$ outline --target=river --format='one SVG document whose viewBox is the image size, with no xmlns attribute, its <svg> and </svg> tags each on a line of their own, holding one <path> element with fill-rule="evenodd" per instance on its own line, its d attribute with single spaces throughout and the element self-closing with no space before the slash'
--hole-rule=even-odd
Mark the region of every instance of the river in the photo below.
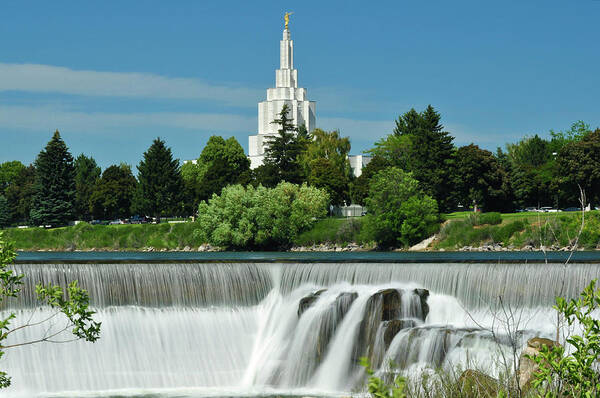
<svg viewBox="0 0 600 398">
<path fill-rule="evenodd" d="M 15 269 L 26 276 L 23 294 L 4 308 L 18 313 L 13 325 L 48 318 L 52 313 L 36 305 L 34 284 L 75 280 L 88 290 L 102 328 L 100 340 L 94 344 L 82 342 L 31 345 L 9 350 L 0 362 L 0 368 L 13 377 L 13 386 L 1 393 L 9 396 L 100 397 L 208 397 L 343 396 L 360 389 L 365 372 L 356 362 L 361 355 L 369 357 L 375 368 L 386 373 L 390 360 L 405 374 L 419 374 L 427 367 L 477 367 L 495 375 L 502 371 L 498 353 L 507 352 L 510 336 L 500 322 L 507 308 L 516 316 L 513 338 L 521 345 L 532 336 L 553 337 L 556 332 L 556 313 L 550 308 L 557 294 L 574 297 L 592 280 L 600 275 L 600 252 L 577 252 L 570 265 L 564 265 L 565 252 L 540 257 L 539 253 L 189 253 L 44 253 L 20 253 Z M 47 326 L 25 328 L 11 335 L 6 344 L 32 339 L 47 331 Z"/>
</svg>

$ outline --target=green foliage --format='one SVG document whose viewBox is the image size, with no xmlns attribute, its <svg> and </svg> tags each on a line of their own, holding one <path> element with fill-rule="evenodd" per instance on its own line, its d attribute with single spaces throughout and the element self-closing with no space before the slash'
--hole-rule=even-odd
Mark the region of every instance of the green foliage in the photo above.
<svg viewBox="0 0 600 398">
<path fill-rule="evenodd" d="M 299 233 L 306 230 L 312 226 L 317 218 L 324 217 L 329 196 L 322 190 L 304 185 L 300 186 L 294 184 L 283 182 L 272 188 L 233 185 L 225 188 L 220 195 L 213 195 L 208 203 L 202 202 L 199 207 L 198 216 L 199 233 L 202 239 L 214 245 L 225 247 L 276 247 L 288 245 L 295 240 Z"/>
<path fill-rule="evenodd" d="M 304 182 L 304 175 L 300 161 L 300 157 L 308 143 L 300 136 L 295 133 L 299 130 L 293 125 L 293 119 L 288 117 L 289 108 L 287 104 L 284 104 L 278 118 L 271 123 L 279 125 L 278 135 L 269 139 L 265 151 L 264 169 L 258 175 L 265 179 L 257 182 L 271 186 L 282 181 L 298 184 Z"/>
<path fill-rule="evenodd" d="M 101 171 L 93 157 L 88 157 L 81 153 L 75 160 L 74 164 L 75 170 L 75 186 L 76 190 L 75 199 L 75 204 L 76 218 L 84 220 L 89 220 L 91 215 L 90 212 L 90 201 L 92 194 L 101 175 Z"/>
<path fill-rule="evenodd" d="M 166 147 L 165 142 L 158 137 L 143 155 L 143 158 L 137 167 L 138 171 L 138 178 L 139 182 L 134 201 L 133 211 L 139 214 L 156 216 L 156 217 L 172 215 L 177 215 L 183 212 L 182 203 L 184 188 L 178 159 L 173 159 L 171 148 Z"/>
<path fill-rule="evenodd" d="M 20 173 L 26 168 L 21 162 L 17 161 L 8 161 L 0 164 L 0 194 L 3 194 L 10 185 L 14 184 Z"/>
<path fill-rule="evenodd" d="M 512 221 L 502 225 L 484 225 L 474 228 L 471 220 L 456 220 L 448 223 L 441 228 L 440 233 L 440 241 L 437 247 L 444 248 L 450 248 L 454 249 L 466 246 L 478 246 L 484 243 L 492 242 L 507 245 L 514 242 L 510 239 L 516 234 L 525 229 L 525 223 L 521 220 Z"/>
<path fill-rule="evenodd" d="M 207 200 L 215 193 L 219 194 L 224 187 L 228 185 L 240 183 L 245 184 L 249 182 L 250 170 L 250 163 L 241 146 L 237 140 L 233 137 L 226 140 L 219 136 L 211 136 L 198 159 L 196 164 L 189 163 L 184 165 L 185 169 L 184 180 L 187 186 L 192 187 L 194 199 L 193 200 L 196 205 L 202 200 Z"/>
<path fill-rule="evenodd" d="M 350 149 L 350 141 L 348 137 L 340 137 L 339 131 L 326 132 L 320 129 L 315 129 L 309 136 L 306 149 L 300 156 L 299 160 L 310 185 L 325 189 L 330 196 L 332 204 L 338 205 L 342 205 L 344 201 L 349 202 L 349 184 L 351 172 L 348 156 Z"/>
<path fill-rule="evenodd" d="M 36 175 L 35 186 L 35 194 L 30 214 L 31 220 L 35 225 L 50 225 L 54 227 L 65 225 L 74 218 L 75 187 L 73 158 L 57 130 L 44 150 L 40 152 L 35 162 Z"/>
<path fill-rule="evenodd" d="M 83 222 L 74 226 L 47 230 L 39 228 L 11 229 L 5 232 L 6 236 L 15 242 L 20 249 L 27 250 L 88 250 L 92 249 L 103 250 L 140 250 L 146 247 L 152 247 L 158 250 L 182 248 L 186 246 L 194 247 L 207 242 L 199 240 L 193 235 L 198 228 L 198 224 L 191 222 L 180 223 L 105 225 L 93 225 Z"/>
<path fill-rule="evenodd" d="M 551 139 L 550 144 L 552 152 L 557 152 L 561 150 L 565 145 L 576 142 L 582 140 L 585 136 L 591 132 L 590 125 L 586 124 L 585 122 L 580 120 L 572 124 L 569 130 L 556 132 L 554 130 L 550 130 Z"/>
<path fill-rule="evenodd" d="M 7 199 L 2 195 L 0 195 L 0 228 L 4 228 L 9 225 L 11 217 L 10 211 Z"/>
<path fill-rule="evenodd" d="M 409 245 L 416 243 L 432 234 L 438 229 L 439 215 L 436 201 L 421 191 L 418 180 L 414 179 L 411 173 L 407 173 L 395 167 L 382 170 L 373 177 L 371 181 L 367 206 L 371 215 L 369 222 L 374 233 L 375 240 L 384 246 Z"/>
<path fill-rule="evenodd" d="M 600 393 L 600 375 L 597 370 L 597 366 L 600 359 L 600 321 L 594 313 L 600 308 L 600 290 L 596 288 L 596 280 L 593 280 L 583 291 L 580 298 L 568 300 L 561 297 L 557 297 L 555 308 L 564 319 L 570 328 L 577 323 L 581 328 L 581 332 L 568 336 L 565 341 L 572 347 L 572 352 L 567 352 L 564 346 L 556 345 L 552 347 L 544 346 L 539 354 L 529 358 L 535 361 L 539 368 L 535 375 L 533 386 L 541 397 L 560 397 L 564 396 L 577 397 L 597 397 Z"/>
<path fill-rule="evenodd" d="M 514 194 L 517 201 L 521 206 L 535 206 L 556 205 L 558 200 L 552 185 L 554 174 L 554 162 L 549 142 L 536 135 L 532 137 L 525 137 L 517 143 L 507 145 L 507 155 L 510 162 L 511 174 L 511 183 Z"/>
<path fill-rule="evenodd" d="M 5 195 L 9 205 L 11 217 L 11 223 L 26 222 L 29 218 L 32 203 L 35 192 L 35 169 L 32 164 L 24 169 L 22 169 L 16 177 L 13 183 L 6 188 Z"/>
<path fill-rule="evenodd" d="M 512 204 L 510 200 L 511 193 L 508 175 L 491 152 L 484 150 L 473 144 L 461 147 L 456 152 L 456 168 L 454 177 L 456 182 L 456 189 L 455 187 L 457 201 L 467 207 L 474 203 L 479 207 L 483 207 L 486 211 L 510 209 Z"/>
<path fill-rule="evenodd" d="M 585 191 L 586 195 L 594 204 L 600 204 L 600 128 L 593 132 L 586 134 L 581 140 L 568 143 L 560 150 L 557 160 L 559 183 L 566 192 L 568 196 L 567 202 L 572 205 L 577 205 L 579 198 L 579 186 Z"/>
<path fill-rule="evenodd" d="M 394 165 L 413 173 L 414 178 L 419 181 L 424 192 L 434 198 L 443 212 L 455 207 L 455 199 L 452 194 L 454 189 L 452 178 L 454 171 L 454 154 L 453 137 L 447 132 L 443 131 L 440 115 L 430 104 L 423 112 L 419 113 L 412 109 L 398 118 L 394 132 L 395 136 L 406 137 L 404 156 L 397 161 Z"/>
<path fill-rule="evenodd" d="M 390 166 L 390 162 L 383 157 L 376 154 L 367 165 L 363 168 L 360 176 L 352 181 L 351 186 L 350 186 L 352 202 L 358 204 L 365 206 L 368 195 L 371 178 L 380 171 Z"/>
<path fill-rule="evenodd" d="M 93 319 L 95 312 L 89 309 L 89 298 L 88 293 L 77 285 L 77 281 L 72 281 L 65 292 L 59 285 L 48 284 L 47 286 L 37 285 L 36 290 L 40 302 L 63 314 L 67 321 L 63 329 L 53 333 L 44 335 L 35 340 L 3 345 L 2 342 L 7 339 L 8 335 L 17 329 L 11 329 L 11 321 L 17 316 L 12 312 L 0 319 L 0 357 L 4 356 L 5 350 L 19 346 L 47 342 L 56 342 L 55 338 L 64 332 L 69 331 L 77 338 L 92 342 L 96 341 L 99 337 L 101 324 Z M 22 283 L 23 275 L 19 275 L 9 268 L 16 256 L 13 244 L 4 240 L 4 235 L 0 231 L 0 305 L 5 299 L 17 297 Z M 0 372 L 0 388 L 10 387 L 10 379 L 5 372 Z M 17 328 L 29 327 L 29 323 L 27 323 Z M 41 322 L 49 322 L 48 318 Z"/>
<path fill-rule="evenodd" d="M 502 217 L 501 213 L 495 212 L 482 213 L 476 212 L 478 213 L 470 213 L 466 220 L 469 225 L 473 226 L 486 225 L 484 224 L 495 225 L 502 223 Z"/>
<path fill-rule="evenodd" d="M 407 396 L 405 392 L 406 384 L 406 380 L 400 376 L 396 377 L 393 383 L 389 385 L 377 376 L 375 376 L 373 371 L 370 367 L 369 360 L 365 357 L 360 357 L 360 363 L 365 369 L 368 376 L 367 389 L 370 395 L 374 398 L 406 398 Z"/>
<path fill-rule="evenodd" d="M 307 246 L 316 244 L 327 243 L 345 244 L 353 242 L 360 244 L 370 243 L 372 240 L 365 235 L 364 226 L 366 217 L 339 218 L 327 217 L 327 218 L 317 221 L 312 228 L 301 233 L 293 244 L 300 246 Z"/>
<path fill-rule="evenodd" d="M 89 199 L 89 208 L 94 217 L 100 219 L 111 219 L 126 218 L 130 216 L 132 203 L 137 184 L 136 180 L 132 173 L 130 165 L 122 164 L 118 166 L 113 165 L 104 170 L 101 177 L 95 186 Z"/>
</svg>

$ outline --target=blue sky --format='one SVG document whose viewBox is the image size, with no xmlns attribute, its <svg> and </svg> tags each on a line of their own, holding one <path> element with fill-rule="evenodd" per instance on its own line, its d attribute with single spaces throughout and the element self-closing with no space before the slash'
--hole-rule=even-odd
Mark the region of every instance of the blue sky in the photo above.
<svg viewBox="0 0 600 398">
<path fill-rule="evenodd" d="M 353 154 L 372 147 L 373 142 L 391 132 L 397 116 L 413 107 L 420 111 L 430 103 L 442 114 L 444 124 L 459 146 L 473 142 L 492 150 L 527 134 L 547 134 L 550 129 L 563 130 L 579 119 L 600 127 L 600 0 L 526 1 L 427 1 L 332 2 L 240 1 L 103 1 L 2 2 L 0 33 L 0 162 L 16 159 L 29 164 L 58 128 L 75 156 L 81 152 L 94 157 L 102 167 L 123 161 L 135 165 L 156 136 L 164 138 L 178 159 L 196 159 L 210 135 L 235 136 L 246 149 L 249 134 L 257 132 L 257 104 L 274 84 L 284 11 L 294 11 L 290 25 L 300 86 L 307 88 L 309 99 L 317 101 L 317 127 L 339 130 L 351 138 Z"/>
</svg>

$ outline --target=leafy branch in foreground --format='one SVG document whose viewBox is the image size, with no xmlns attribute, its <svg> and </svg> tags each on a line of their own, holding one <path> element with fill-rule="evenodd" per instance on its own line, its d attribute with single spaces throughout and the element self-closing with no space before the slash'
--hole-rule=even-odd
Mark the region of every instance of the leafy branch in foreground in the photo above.
<svg viewBox="0 0 600 398">
<path fill-rule="evenodd" d="M 43 342 L 62 343 L 82 339 L 86 341 L 94 342 L 99 338 L 101 323 L 94 321 L 93 316 L 95 312 L 89 309 L 89 297 L 88 292 L 78 286 L 77 281 L 72 281 L 65 290 L 57 285 L 48 284 L 47 286 L 37 285 L 36 290 L 39 301 L 56 311 L 47 318 L 37 321 L 33 321 L 33 315 L 23 324 L 12 328 L 11 323 L 16 317 L 14 311 L 0 317 L 0 359 L 4 354 L 6 349 Z M 17 297 L 21 290 L 23 275 L 16 274 L 9 266 L 14 261 L 16 254 L 12 243 L 4 240 L 3 233 L 0 231 L 0 305 L 5 299 Z M 10 335 L 26 328 L 46 324 L 59 314 L 62 314 L 68 319 L 63 328 L 54 329 L 50 325 L 45 333 L 37 339 L 12 343 L 7 345 L 2 344 Z M 0 389 L 10 386 L 11 381 L 9 376 L 4 372 L 0 371 Z M 70 331 L 76 338 L 66 339 L 62 336 Z"/>
<path fill-rule="evenodd" d="M 597 369 L 600 358 L 600 321 L 597 317 L 597 312 L 600 307 L 600 289 L 596 289 L 596 280 L 593 280 L 583 291 L 580 298 L 568 300 L 561 297 L 557 297 L 555 308 L 564 318 L 568 326 L 573 327 L 577 322 L 581 328 L 581 334 L 574 334 L 565 340 L 573 349 L 572 353 L 567 352 L 564 346 L 557 345 L 552 347 L 544 346 L 538 355 L 529 357 L 540 367 L 532 386 L 537 389 L 539 396 L 546 397 L 597 397 L 600 393 L 600 374 Z"/>
<path fill-rule="evenodd" d="M 405 391 L 406 380 L 399 376 L 396 377 L 391 385 L 386 384 L 382 379 L 374 375 L 374 371 L 371 369 L 369 361 L 366 357 L 360 357 L 360 363 L 365 369 L 369 377 L 367 385 L 368 391 L 373 398 L 407 398 Z"/>
</svg>

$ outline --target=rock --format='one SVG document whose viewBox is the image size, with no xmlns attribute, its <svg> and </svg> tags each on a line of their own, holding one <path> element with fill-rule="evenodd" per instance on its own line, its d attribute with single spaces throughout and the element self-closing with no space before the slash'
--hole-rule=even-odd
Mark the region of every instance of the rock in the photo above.
<svg viewBox="0 0 600 398">
<path fill-rule="evenodd" d="M 183 249 L 183 251 L 187 252 L 191 251 L 191 250 L 190 246 L 185 246 Z"/>
<path fill-rule="evenodd" d="M 527 345 L 522 351 L 519 359 L 518 378 L 521 391 L 526 392 L 530 387 L 535 373 L 540 368 L 533 359 L 529 358 L 528 356 L 536 357 L 544 346 L 551 348 L 559 346 L 559 344 L 552 340 L 545 338 L 535 337 L 527 340 Z"/>
<path fill-rule="evenodd" d="M 322 289 L 320 290 L 319 290 L 309 294 L 309 295 L 302 298 L 299 303 L 297 313 L 299 318 L 310 306 L 311 306 L 316 302 L 319 297 L 326 289 Z"/>
<path fill-rule="evenodd" d="M 416 326 L 416 322 L 413 320 L 393 320 L 389 321 L 382 322 L 382 328 L 384 328 L 383 337 L 384 342 L 385 346 L 385 351 L 387 351 L 392 341 L 398 332 L 402 330 L 407 328 L 411 328 Z"/>
<path fill-rule="evenodd" d="M 437 235 L 434 235 L 430 237 L 413 246 L 408 249 L 410 251 L 419 251 L 424 250 L 435 240 L 436 236 Z"/>
<path fill-rule="evenodd" d="M 483 397 L 486 398 L 493 398 L 497 397 L 500 387 L 499 382 L 495 379 L 477 370 L 467 369 L 459 376 L 458 385 L 462 397 L 475 398 Z"/>
</svg>

